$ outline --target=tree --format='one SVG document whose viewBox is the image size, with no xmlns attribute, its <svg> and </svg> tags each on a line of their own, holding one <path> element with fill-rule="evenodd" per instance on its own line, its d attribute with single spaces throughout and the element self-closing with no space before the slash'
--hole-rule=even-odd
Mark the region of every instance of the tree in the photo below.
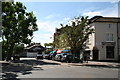
<svg viewBox="0 0 120 80">
<path fill-rule="evenodd" d="M 61 27 L 61 31 L 58 39 L 58 44 L 59 44 L 58 48 L 62 48 L 67 49 L 69 47 L 67 34 L 62 32 L 63 27 L 62 29 Z"/>
<path fill-rule="evenodd" d="M 45 43 L 44 46 L 53 46 L 53 43 Z"/>
<path fill-rule="evenodd" d="M 68 25 L 67 23 L 65 26 L 61 24 L 62 28 L 63 28 L 62 31 L 63 32 L 67 34 L 67 36 L 66 36 L 68 40 L 68 43 L 71 48 L 72 53 L 76 56 L 79 56 L 80 55 L 80 51 L 82 51 L 86 45 L 87 41 L 88 43 L 89 35 L 91 35 L 94 31 L 94 30 L 89 24 L 91 23 L 88 21 L 88 17 L 80 17 L 76 18 L 70 22 L 72 23 Z"/>
<path fill-rule="evenodd" d="M 45 52 L 45 54 L 49 54 L 51 50 L 52 52 L 53 50 L 53 43 L 45 43 L 44 45 L 46 49 Z M 50 48 L 47 48 L 48 47 Z"/>
<path fill-rule="evenodd" d="M 17 3 L 11 2 L 2 2 L 2 27 L 3 25 L 2 29 L 3 35 L 2 34 L 3 46 L 2 44 L 3 49 L 2 51 L 3 55 L 7 55 L 2 58 L 6 57 L 6 60 L 11 60 L 11 56 L 13 53 L 13 51 L 15 47 L 15 45 L 24 44 L 28 44 L 30 43 L 32 38 L 33 38 L 33 32 L 37 30 L 38 30 L 36 22 L 37 20 L 33 13 L 34 12 L 26 12 L 26 7 L 20 2 L 15 2 Z"/>
<path fill-rule="evenodd" d="M 13 55 L 16 54 L 18 54 L 24 51 L 24 44 L 19 44 L 14 46 Z"/>
<path fill-rule="evenodd" d="M 53 48 L 53 43 L 46 43 L 44 44 L 45 48 L 50 47 L 52 50 Z"/>
</svg>

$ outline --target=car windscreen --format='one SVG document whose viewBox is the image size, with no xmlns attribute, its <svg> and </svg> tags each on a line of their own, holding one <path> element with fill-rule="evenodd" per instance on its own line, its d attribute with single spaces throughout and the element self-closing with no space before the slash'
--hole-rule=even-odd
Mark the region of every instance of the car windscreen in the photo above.
<svg viewBox="0 0 120 80">
<path fill-rule="evenodd" d="M 61 55 L 73 55 L 70 53 L 61 53 Z"/>
<path fill-rule="evenodd" d="M 37 54 L 37 56 L 42 56 L 42 54 Z"/>
</svg>

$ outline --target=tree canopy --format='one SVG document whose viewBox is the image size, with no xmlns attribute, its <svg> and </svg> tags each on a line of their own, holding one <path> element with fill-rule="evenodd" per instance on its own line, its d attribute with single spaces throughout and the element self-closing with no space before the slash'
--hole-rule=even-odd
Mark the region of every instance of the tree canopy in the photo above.
<svg viewBox="0 0 120 80">
<path fill-rule="evenodd" d="M 72 23 L 68 24 L 64 24 L 66 25 L 61 24 L 62 27 L 60 29 L 60 34 L 62 37 L 61 45 L 63 41 L 63 44 L 67 44 L 67 46 L 71 48 L 72 53 L 76 55 L 79 55 L 81 50 L 83 50 L 85 48 L 87 41 L 88 43 L 89 35 L 91 35 L 94 31 L 94 29 L 89 25 L 90 23 L 88 19 L 88 15 L 87 17 L 78 17 L 71 21 L 70 22 Z M 64 37 L 63 35 L 64 33 Z"/>
<path fill-rule="evenodd" d="M 3 49 L 2 52 L 4 56 L 6 53 L 7 57 L 7 59 L 8 61 L 13 53 L 14 48 L 16 45 L 23 44 L 28 44 L 30 43 L 32 38 L 33 38 L 33 32 L 38 30 L 36 22 L 37 20 L 33 13 L 34 12 L 26 12 L 26 7 L 20 2 L 15 2 L 17 3 L 11 2 L 2 2 L 2 30 L 3 34 L 2 37 L 3 43 L 3 47 L 2 45 Z"/>
</svg>

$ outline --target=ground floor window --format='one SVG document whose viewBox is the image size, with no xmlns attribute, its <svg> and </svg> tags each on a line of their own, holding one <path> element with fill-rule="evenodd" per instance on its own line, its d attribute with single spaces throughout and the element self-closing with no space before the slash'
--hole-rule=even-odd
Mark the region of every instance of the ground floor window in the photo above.
<svg viewBox="0 0 120 80">
<path fill-rule="evenodd" d="M 114 58 L 114 46 L 106 46 L 106 57 L 109 58 Z"/>
</svg>

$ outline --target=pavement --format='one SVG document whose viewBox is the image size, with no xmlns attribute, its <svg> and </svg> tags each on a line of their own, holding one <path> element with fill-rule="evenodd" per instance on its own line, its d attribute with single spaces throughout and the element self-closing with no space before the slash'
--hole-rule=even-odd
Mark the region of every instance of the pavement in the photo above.
<svg viewBox="0 0 120 80">
<path fill-rule="evenodd" d="M 44 62 L 55 63 L 57 63 L 61 65 L 65 65 L 78 66 L 88 66 L 101 67 L 105 67 L 116 68 L 120 68 L 120 64 L 115 62 L 105 62 L 95 61 L 91 61 L 80 63 L 63 63 L 56 61 L 48 60 L 44 60 Z M 0 61 L 0 65 L 2 62 L 2 65 L 7 65 L 11 63 L 12 62 Z"/>
<path fill-rule="evenodd" d="M 62 63 L 58 61 L 47 60 L 43 60 L 46 62 L 57 63 L 61 65 L 65 65 L 78 66 L 92 66 L 99 67 L 103 67 L 116 68 L 120 68 L 120 64 L 116 62 L 105 62 L 95 61 L 91 61 L 80 63 Z"/>
<path fill-rule="evenodd" d="M 103 67 L 116 68 L 120 68 L 120 64 L 115 62 L 106 62 L 94 61 L 87 61 L 89 62 L 77 63 L 70 63 L 67 65 L 80 66 L 92 66 L 99 67 Z"/>
<path fill-rule="evenodd" d="M 120 64 L 116 62 L 105 62 L 95 61 L 91 61 L 80 63 L 63 63 L 49 60 L 44 60 L 47 62 L 57 63 L 62 65 L 66 65 L 77 66 L 90 66 L 99 67 L 103 67 L 116 68 L 120 68 Z"/>
</svg>

